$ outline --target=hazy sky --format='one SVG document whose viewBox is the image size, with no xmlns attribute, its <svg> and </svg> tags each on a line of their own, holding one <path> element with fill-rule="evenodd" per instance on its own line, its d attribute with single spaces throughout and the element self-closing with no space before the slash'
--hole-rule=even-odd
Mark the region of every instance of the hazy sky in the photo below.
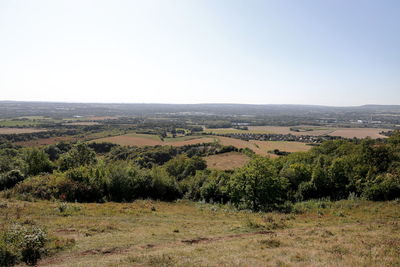
<svg viewBox="0 0 400 267">
<path fill-rule="evenodd" d="M 88 102 L 213 103 L 251 103 L 264 104 L 273 103 L 340 105 L 381 104 L 400 104 L 400 0 L 280 0 L 272 1 L 240 0 L 178 0 L 106 1 L 64 0 L 34 1 L 0 0 L 0 100 L 32 100 Z"/>
</svg>

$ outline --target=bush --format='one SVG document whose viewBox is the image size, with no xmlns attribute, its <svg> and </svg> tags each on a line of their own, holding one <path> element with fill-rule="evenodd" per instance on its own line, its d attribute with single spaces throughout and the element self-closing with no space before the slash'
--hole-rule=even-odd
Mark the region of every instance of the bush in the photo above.
<svg viewBox="0 0 400 267">
<path fill-rule="evenodd" d="M 2 190 L 14 187 L 18 182 L 23 181 L 25 177 L 23 175 L 20 170 L 12 170 L 0 176 L 0 190 Z"/>
<path fill-rule="evenodd" d="M 286 189 L 288 185 L 287 179 L 278 176 L 277 171 L 271 160 L 264 158 L 255 158 L 249 162 L 246 166 L 238 170 L 231 178 L 229 184 L 229 191 L 233 204 L 241 208 L 250 209 L 254 211 L 258 211 L 261 210 L 266 211 L 274 209 L 278 205 L 284 203 L 286 195 Z"/>
<path fill-rule="evenodd" d="M 392 174 L 385 174 L 378 176 L 375 180 L 368 182 L 362 194 L 366 199 L 378 201 L 383 200 L 392 200 L 398 198 L 400 195 L 400 176 Z"/>
<path fill-rule="evenodd" d="M 47 235 L 45 231 L 39 227 L 35 225 L 28 225 L 14 224 L 5 231 L 2 237 L 0 244 L 0 262 L 4 263 L 4 266 L 9 266 L 19 262 L 24 262 L 29 265 L 36 265 L 37 262 L 46 252 L 45 246 L 48 240 Z"/>
</svg>

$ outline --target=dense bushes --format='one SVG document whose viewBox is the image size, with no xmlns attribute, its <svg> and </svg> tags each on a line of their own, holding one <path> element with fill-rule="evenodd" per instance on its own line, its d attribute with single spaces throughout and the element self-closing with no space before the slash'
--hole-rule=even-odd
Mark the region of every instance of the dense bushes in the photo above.
<svg viewBox="0 0 400 267">
<path fill-rule="evenodd" d="M 219 153 L 233 149 L 213 144 L 192 146 L 183 148 L 164 147 L 130 148 L 117 146 L 111 147 L 101 147 L 102 153 L 110 148 L 110 152 L 98 156 L 88 145 L 84 144 L 54 146 L 50 149 L 19 149 L 7 148 L 0 150 L 0 158 L 4 159 L 0 164 L 0 189 L 12 188 L 13 193 L 48 199 L 55 198 L 70 201 L 96 202 L 109 201 L 130 201 L 140 198 L 150 198 L 162 200 L 174 200 L 183 197 L 197 201 L 202 200 L 210 202 L 230 202 L 239 208 L 257 210 L 288 209 L 291 202 L 321 198 L 329 198 L 335 200 L 346 198 L 350 195 L 373 200 L 389 200 L 400 198 L 400 138 L 396 133 L 386 142 L 367 139 L 362 141 L 349 141 L 339 140 L 325 142 L 307 152 L 295 153 L 275 159 L 262 158 L 247 152 L 252 159 L 246 166 L 231 172 L 208 170 L 204 159 L 198 156 Z"/>
</svg>

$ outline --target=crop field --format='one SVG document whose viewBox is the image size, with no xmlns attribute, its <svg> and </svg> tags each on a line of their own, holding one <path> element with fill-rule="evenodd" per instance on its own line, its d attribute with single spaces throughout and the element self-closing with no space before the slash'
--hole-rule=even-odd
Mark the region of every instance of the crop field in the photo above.
<svg viewBox="0 0 400 267">
<path fill-rule="evenodd" d="M 173 140 L 174 138 L 168 138 L 167 141 L 162 141 L 157 135 L 137 134 L 129 134 L 125 135 L 122 135 L 97 139 L 93 140 L 93 142 L 109 142 L 121 145 L 134 146 L 140 146 L 138 147 L 147 146 L 165 145 L 176 146 L 181 146 L 195 144 L 215 142 L 215 138 L 203 137 L 195 137 L 191 136 L 190 138 L 175 138 L 177 140 Z"/>
<path fill-rule="evenodd" d="M 76 125 L 81 126 L 79 125 L 88 126 L 97 125 L 101 124 L 99 122 L 89 121 L 82 121 L 78 122 L 70 122 L 63 124 L 66 125 L 72 125 L 70 126 Z"/>
<path fill-rule="evenodd" d="M 238 148 L 248 148 L 252 150 L 257 154 L 262 155 L 269 155 L 273 157 L 277 157 L 267 152 L 272 150 L 277 149 L 288 152 L 298 152 L 307 151 L 312 148 L 304 143 L 298 142 L 274 141 L 261 141 L 253 140 L 247 141 L 239 139 L 218 136 L 217 138 L 221 144 L 227 146 L 231 145 Z"/>
<path fill-rule="evenodd" d="M 27 128 L 0 128 L 0 134 L 16 134 L 29 133 L 33 133 L 47 131 L 46 129 Z"/>
<path fill-rule="evenodd" d="M 247 130 L 242 130 L 230 128 L 205 129 L 205 132 L 220 134 L 239 133 L 269 134 L 283 134 L 302 135 L 319 136 L 323 135 L 340 136 L 346 138 L 351 138 L 355 137 L 360 138 L 370 137 L 374 139 L 379 138 L 387 138 L 379 133 L 383 131 L 388 131 L 388 129 L 370 128 L 333 128 L 327 127 L 305 126 L 288 127 L 282 126 L 249 126 Z M 289 128 L 296 128 L 300 131 L 293 131 Z"/>
<path fill-rule="evenodd" d="M 360 138 L 364 138 L 369 137 L 373 139 L 380 138 L 387 138 L 387 136 L 381 135 L 380 132 L 389 130 L 387 129 L 366 128 L 340 128 L 342 129 L 338 129 L 328 135 L 335 136 L 340 136 L 346 138 L 355 138 L 353 137 Z"/>
<path fill-rule="evenodd" d="M 22 141 L 16 142 L 13 144 L 27 147 L 37 147 L 55 144 L 59 142 L 63 142 L 78 141 L 82 138 L 65 136 L 66 137 L 59 137 L 43 138 L 26 141 Z"/>
<path fill-rule="evenodd" d="M 61 202 L 38 201 L 28 202 L 0 198 L 0 217 L 1 229 L 14 222 L 25 223 L 36 223 L 45 227 L 51 240 L 50 250 L 54 252 L 39 262 L 37 266 L 198 266 L 387 266 L 400 266 L 400 206 L 398 202 L 373 202 L 358 200 L 345 200 L 336 202 L 322 201 L 313 201 L 296 203 L 296 213 L 252 213 L 236 211 L 228 206 L 223 206 L 183 201 L 170 203 L 146 200 L 139 200 L 132 203 L 70 203 L 60 209 Z"/>
<path fill-rule="evenodd" d="M 269 151 L 273 150 L 278 149 L 281 151 L 292 152 L 302 152 L 307 151 L 311 149 L 311 146 L 308 145 L 304 143 L 298 142 L 278 141 L 266 141 L 250 140 L 250 143 L 254 144 L 260 149 L 264 151 Z"/>
<path fill-rule="evenodd" d="M 249 157 L 243 154 L 236 152 L 230 152 L 228 153 L 218 154 L 205 157 L 204 159 L 205 159 L 207 163 L 207 167 L 211 169 L 224 170 L 233 170 L 237 168 L 239 168 L 245 165 L 250 159 Z"/>
</svg>

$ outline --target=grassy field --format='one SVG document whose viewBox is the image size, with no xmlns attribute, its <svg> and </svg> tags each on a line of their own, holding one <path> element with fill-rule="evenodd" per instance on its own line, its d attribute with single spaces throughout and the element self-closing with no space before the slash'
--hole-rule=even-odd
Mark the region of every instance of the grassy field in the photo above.
<svg viewBox="0 0 400 267">
<path fill-rule="evenodd" d="M 306 135 L 317 136 L 324 135 L 339 136 L 347 138 L 351 138 L 355 137 L 360 138 L 370 137 L 375 139 L 376 138 L 387 138 L 379 133 L 383 131 L 388 131 L 388 129 L 368 128 L 342 128 L 307 126 L 295 126 L 301 131 L 293 131 L 289 129 L 293 127 L 277 126 L 249 126 L 247 130 L 242 130 L 230 128 L 208 129 L 203 130 L 208 133 L 224 134 L 237 133 L 243 133 L 266 134 L 283 134 L 302 135 Z"/>
<path fill-rule="evenodd" d="M 205 159 L 207 163 L 207 167 L 211 169 L 224 170 L 231 170 L 244 166 L 250 159 L 249 157 L 241 153 L 235 152 L 230 152 L 228 153 L 218 154 L 205 157 L 204 159 Z"/>
<path fill-rule="evenodd" d="M 277 266 L 400 266 L 400 201 L 384 202 L 372 202 L 357 200 L 349 200 L 336 202 L 318 201 L 305 202 L 296 204 L 296 214 L 238 212 L 228 207 L 183 201 L 171 203 L 143 200 L 127 203 L 82 204 L 78 203 L 67 204 L 66 209 L 60 210 L 60 203 L 44 201 L 28 202 L 0 198 L 0 221 L 2 229 L 13 222 L 33 222 L 45 226 L 50 237 L 60 243 L 73 244 L 59 253 L 41 260 L 38 266 Z"/>
</svg>

